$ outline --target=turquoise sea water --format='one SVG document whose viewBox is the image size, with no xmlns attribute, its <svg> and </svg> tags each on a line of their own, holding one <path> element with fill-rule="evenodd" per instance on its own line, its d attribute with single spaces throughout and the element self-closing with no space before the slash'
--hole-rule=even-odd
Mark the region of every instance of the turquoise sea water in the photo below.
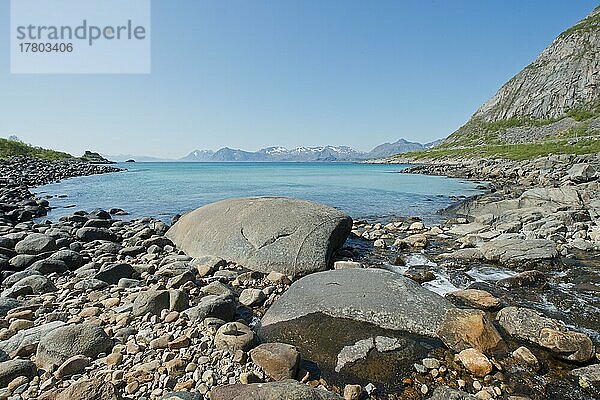
<svg viewBox="0 0 600 400">
<path fill-rule="evenodd" d="M 52 220 L 79 210 L 91 210 L 97 208 L 122 208 L 130 213 L 129 218 L 145 216 L 158 217 L 168 222 L 172 216 L 221 199 L 235 197 L 268 195 L 296 197 L 331 205 L 347 213 L 355 219 L 363 218 L 385 221 L 397 216 L 421 216 L 428 220 L 436 220 L 436 211 L 449 205 L 454 201 L 451 196 L 469 196 L 479 192 L 474 183 L 462 180 L 440 177 L 397 173 L 406 165 L 385 165 L 342 163 L 137 163 L 117 165 L 128 170 L 118 173 L 75 178 L 36 188 L 35 192 L 41 195 L 53 196 L 49 199 L 54 210 L 47 215 Z"/>
</svg>

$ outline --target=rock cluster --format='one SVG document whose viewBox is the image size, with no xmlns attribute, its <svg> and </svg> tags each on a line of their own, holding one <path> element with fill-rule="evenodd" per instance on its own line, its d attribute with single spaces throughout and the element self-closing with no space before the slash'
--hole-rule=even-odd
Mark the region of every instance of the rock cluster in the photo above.
<svg viewBox="0 0 600 400">
<path fill-rule="evenodd" d="M 538 399 L 539 389 L 567 398 L 592 398 L 598 385 L 596 348 L 589 336 L 539 312 L 511 304 L 513 299 L 494 296 L 493 291 L 548 286 L 544 272 L 531 270 L 499 280 L 494 288 L 469 287 L 441 297 L 429 290 L 439 277 L 439 265 L 450 267 L 457 259 L 443 254 L 441 247 L 470 251 L 486 263 L 506 265 L 518 262 L 552 263 L 563 254 L 559 243 L 550 238 L 487 235 L 489 219 L 456 218 L 435 227 L 414 218 L 382 224 L 355 221 L 348 244 L 330 255 L 334 269 L 295 279 L 293 271 L 255 271 L 245 265 L 211 255 L 186 255 L 166 234 L 170 226 L 152 218 L 118 220 L 105 210 L 74 213 L 55 222 L 5 219 L 0 221 L 1 296 L 0 310 L 0 396 L 17 399 L 227 399 L 248 398 L 281 399 L 356 399 L 412 398 L 455 399 L 524 398 L 521 382 L 536 381 L 531 399 Z M 570 386 L 557 385 L 536 374 L 554 368 L 554 362 L 570 372 Z M 510 245 L 491 247 L 494 239 L 509 241 Z M 591 174 L 579 166 L 577 176 L 585 175 L 588 185 Z M 482 234 L 477 240 L 467 241 L 465 236 Z M 371 244 L 372 249 L 365 253 L 358 249 Z"/>
</svg>

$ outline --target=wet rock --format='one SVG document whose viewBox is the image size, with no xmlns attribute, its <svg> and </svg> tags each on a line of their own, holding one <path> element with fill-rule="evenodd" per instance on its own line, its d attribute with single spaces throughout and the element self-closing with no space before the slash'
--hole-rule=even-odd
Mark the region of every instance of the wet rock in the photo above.
<svg viewBox="0 0 600 400">
<path fill-rule="evenodd" d="M 514 276 L 502 279 L 496 282 L 496 285 L 508 289 L 522 287 L 540 287 L 546 284 L 547 280 L 545 274 L 537 270 L 531 270 L 529 271 L 522 272 Z"/>
<path fill-rule="evenodd" d="M 449 348 L 455 351 L 461 351 L 471 347 L 485 353 L 504 350 L 505 344 L 502 338 L 484 312 L 479 310 L 452 309 L 447 312 L 438 328 L 437 334 Z"/>
<path fill-rule="evenodd" d="M 51 370 L 53 366 L 59 366 L 72 356 L 79 355 L 95 358 L 98 354 L 109 351 L 112 347 L 112 341 L 101 328 L 86 324 L 77 324 L 60 327 L 48 333 L 41 337 L 37 350 L 36 357 L 36 364 L 41 368 L 47 370 Z"/>
<path fill-rule="evenodd" d="M 18 242 L 15 246 L 15 251 L 19 254 L 36 255 L 48 252 L 57 250 L 56 242 L 54 238 L 50 236 L 38 233 L 31 233 L 24 239 Z"/>
<path fill-rule="evenodd" d="M 476 400 L 476 397 L 468 393 L 458 390 L 447 387 L 439 387 L 434 390 L 432 395 L 428 400 Z"/>
<path fill-rule="evenodd" d="M 481 246 L 480 250 L 482 254 L 487 260 L 494 261 L 498 261 L 504 263 L 518 263 L 526 261 L 532 261 L 547 260 L 556 258 L 558 254 L 554 242 L 544 239 L 539 239 L 503 238 L 499 237 L 488 242 Z"/>
<path fill-rule="evenodd" d="M 334 264 L 334 269 L 339 269 L 358 268 L 363 268 L 363 266 L 361 263 L 353 261 L 336 261 Z"/>
<path fill-rule="evenodd" d="M 483 290 L 473 289 L 465 289 L 446 294 L 446 298 L 458 305 L 463 305 L 483 310 L 495 310 L 501 307 L 501 301 L 488 292 Z"/>
<path fill-rule="evenodd" d="M 409 247 L 422 248 L 427 246 L 428 242 L 428 237 L 424 234 L 415 234 L 405 237 L 407 238 L 400 239 L 393 245 L 398 248 Z"/>
<path fill-rule="evenodd" d="M 421 284 L 423 283 L 432 281 L 436 279 L 435 274 L 426 267 L 424 268 L 412 267 L 402 274 L 406 277 L 416 282 Z"/>
<path fill-rule="evenodd" d="M 583 386 L 594 386 L 598 389 L 600 389 L 600 363 L 574 369 L 570 373 L 571 375 L 579 379 L 580 384 L 583 383 Z"/>
<path fill-rule="evenodd" d="M 512 357 L 520 363 L 527 366 L 535 369 L 539 368 L 539 362 L 537 358 L 527 347 L 521 346 L 512 352 Z"/>
<path fill-rule="evenodd" d="M 250 399 L 273 400 L 343 400 L 339 395 L 317 388 L 313 388 L 309 386 L 293 380 L 286 380 L 286 381 L 244 385 L 242 384 L 229 385 L 215 388 L 211 392 L 211 400 L 246 400 Z"/>
<path fill-rule="evenodd" d="M 281 343 L 264 343 L 253 349 L 250 353 L 251 358 L 254 363 L 263 369 L 268 376 L 272 379 L 278 381 L 295 378 L 300 360 L 300 355 L 294 346 Z"/>
<path fill-rule="evenodd" d="M 590 360 L 594 354 L 594 345 L 588 336 L 579 332 L 569 331 L 563 324 L 556 320 L 546 317 L 535 311 L 526 308 L 508 307 L 498 311 L 497 320 L 500 326 L 510 335 L 518 339 L 527 341 L 536 344 L 549 350 L 559 357 L 570 361 L 583 362 Z"/>
<path fill-rule="evenodd" d="M 295 346 L 308 359 L 317 362 L 328 380 L 341 380 L 367 384 L 373 382 L 388 385 L 401 381 L 402 374 L 410 370 L 414 362 L 423 358 L 429 348 L 441 345 L 437 331 L 447 311 L 454 308 L 449 302 L 408 279 L 388 271 L 377 269 L 342 269 L 311 274 L 297 281 L 268 310 L 262 319 L 258 332 L 263 341 L 287 343 Z M 346 334 L 339 335 L 340 330 Z"/>
<path fill-rule="evenodd" d="M 330 264 L 332 254 L 342 245 L 349 234 L 352 226 L 352 220 L 346 215 L 332 208 L 307 201 L 284 198 L 266 197 L 225 200 L 202 207 L 183 216 L 167 231 L 167 236 L 182 250 L 195 257 L 210 255 L 237 262 L 247 268 L 263 272 L 277 271 L 289 275 L 304 274 L 326 269 Z"/>
<path fill-rule="evenodd" d="M 77 230 L 76 235 L 80 240 L 88 242 L 96 240 L 100 240 L 113 242 L 117 240 L 117 236 L 107 228 L 87 227 L 83 227 Z"/>
<path fill-rule="evenodd" d="M 492 369 L 492 365 L 488 358 L 482 353 L 478 350 L 471 348 L 461 351 L 457 356 L 458 360 L 473 374 L 476 376 L 483 377 L 491 373 Z"/>
</svg>

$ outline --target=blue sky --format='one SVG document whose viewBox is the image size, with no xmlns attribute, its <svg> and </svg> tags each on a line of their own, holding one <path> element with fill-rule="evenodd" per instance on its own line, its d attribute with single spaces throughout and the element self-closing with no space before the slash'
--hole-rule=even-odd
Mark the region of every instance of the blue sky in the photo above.
<svg viewBox="0 0 600 400">
<path fill-rule="evenodd" d="M 108 154 L 124 153 L 179 158 L 194 149 L 217 149 L 224 146 L 253 150 L 272 145 L 292 146 L 347 145 L 363 150 L 400 138 L 424 142 L 444 137 L 466 122 L 471 114 L 507 80 L 529 63 L 561 32 L 578 21 L 599 4 L 595 1 L 534 0 L 486 1 L 478 0 L 428 1 L 279 0 L 275 1 L 233 0 L 153 0 L 152 5 L 152 73 L 148 75 L 11 75 L 9 53 L 9 1 L 0 4 L 0 116 L 0 136 L 16 135 L 33 144 L 81 154 L 86 148 Z"/>
</svg>

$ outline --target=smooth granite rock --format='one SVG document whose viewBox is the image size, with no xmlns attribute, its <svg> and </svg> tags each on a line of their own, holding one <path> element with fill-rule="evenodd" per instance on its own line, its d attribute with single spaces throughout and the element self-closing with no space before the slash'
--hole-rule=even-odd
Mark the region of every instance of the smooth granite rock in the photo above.
<svg viewBox="0 0 600 400">
<path fill-rule="evenodd" d="M 594 355 L 594 346 L 590 338 L 585 334 L 569 330 L 559 321 L 544 316 L 536 311 L 525 308 L 511 307 L 506 307 L 499 311 L 496 318 L 500 326 L 510 335 L 518 339 L 527 341 L 536 344 L 553 352 L 556 356 L 570 361 L 583 362 L 590 360 Z"/>
<path fill-rule="evenodd" d="M 258 332 L 261 341 L 293 344 L 303 356 L 317 363 L 324 372 L 327 380 L 342 380 L 365 384 L 369 382 L 390 387 L 401 384 L 402 373 L 410 371 L 414 362 L 425 357 L 429 348 L 442 346 L 438 332 L 448 311 L 457 309 L 441 296 L 429 291 L 407 278 L 381 269 L 344 269 L 315 273 L 298 280 L 271 306 L 262 319 Z"/>
<path fill-rule="evenodd" d="M 70 325 L 60 327 L 42 336 L 37 349 L 36 358 L 36 364 L 43 369 L 48 370 L 55 366 L 59 366 L 64 362 L 71 357 L 79 354 L 94 358 L 99 354 L 109 351 L 112 347 L 112 341 L 101 328 L 84 323 L 80 324 Z"/>
<path fill-rule="evenodd" d="M 35 350 L 35 348 L 43 335 L 65 325 L 65 322 L 61 321 L 53 321 L 48 323 L 17 332 L 18 333 L 6 340 L 0 342 L 0 360 L 7 360 L 12 354 L 19 353 L 22 349 L 31 348 Z"/>
<path fill-rule="evenodd" d="M 250 269 L 267 273 L 275 271 L 294 276 L 327 269 L 330 265 L 333 252 L 343 245 L 352 228 L 352 219 L 345 214 L 333 208 L 307 201 L 288 198 L 272 197 L 260 197 L 223 200 L 200 208 L 185 215 L 167 232 L 167 236 L 182 250 L 192 257 L 215 256 L 238 263 Z"/>
<path fill-rule="evenodd" d="M 499 238 L 490 241 L 481 246 L 480 251 L 487 260 L 493 261 L 497 261 L 505 263 L 518 263 L 526 261 L 549 260 L 557 257 L 558 254 L 554 242 L 544 239 L 529 239 L 511 238 L 503 239 Z"/>
<path fill-rule="evenodd" d="M 31 233 L 25 238 L 17 243 L 15 247 L 15 251 L 19 254 L 35 255 L 47 252 L 56 250 L 57 246 L 54 238 L 50 236 L 38 233 Z"/>
</svg>

